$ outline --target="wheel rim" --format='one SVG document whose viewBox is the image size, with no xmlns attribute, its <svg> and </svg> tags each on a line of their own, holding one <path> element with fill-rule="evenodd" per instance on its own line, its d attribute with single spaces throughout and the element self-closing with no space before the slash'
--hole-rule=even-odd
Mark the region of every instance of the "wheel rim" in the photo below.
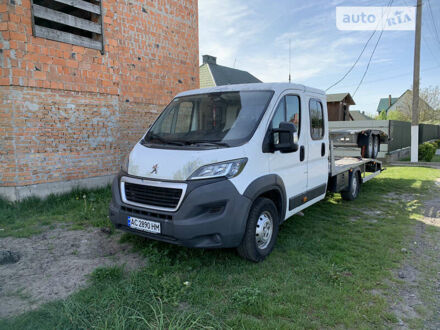
<svg viewBox="0 0 440 330">
<path fill-rule="evenodd" d="M 269 244 L 271 240 L 273 233 L 273 220 L 271 215 L 269 212 L 265 211 L 259 216 L 256 227 L 256 243 L 258 248 L 261 249 L 265 249 Z"/>
<path fill-rule="evenodd" d="M 374 155 L 376 156 L 378 152 L 378 148 L 379 142 L 377 138 L 375 138 L 374 141 Z"/>
<path fill-rule="evenodd" d="M 368 142 L 368 146 L 369 156 L 367 157 L 371 157 L 373 153 L 373 142 L 372 140 L 374 139 L 370 139 L 369 144 Z"/>
<path fill-rule="evenodd" d="M 358 181 L 356 177 L 353 177 L 352 187 L 352 191 L 353 195 L 355 195 L 357 190 L 358 182 L 356 181 Z M 355 173 L 354 175 L 356 175 Z"/>
</svg>

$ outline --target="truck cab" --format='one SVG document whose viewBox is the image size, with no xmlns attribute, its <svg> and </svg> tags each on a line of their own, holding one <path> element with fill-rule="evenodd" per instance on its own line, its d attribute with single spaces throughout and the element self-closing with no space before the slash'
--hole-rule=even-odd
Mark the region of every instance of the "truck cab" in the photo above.
<svg viewBox="0 0 440 330">
<path fill-rule="evenodd" d="M 233 85 L 188 91 L 178 94 L 165 109 L 125 159 L 112 185 L 112 199 L 109 212 L 111 220 L 116 228 L 149 238 L 189 247 L 206 248 L 235 248 L 242 257 L 257 262 L 263 260 L 274 248 L 280 225 L 288 218 L 324 198 L 329 184 L 329 138 L 326 96 L 322 90 L 295 84 L 279 83 Z"/>
</svg>

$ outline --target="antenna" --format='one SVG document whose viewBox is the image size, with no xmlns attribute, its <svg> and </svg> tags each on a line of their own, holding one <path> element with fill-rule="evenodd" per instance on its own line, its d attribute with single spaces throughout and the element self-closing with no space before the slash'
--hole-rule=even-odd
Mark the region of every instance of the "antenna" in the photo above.
<svg viewBox="0 0 440 330">
<path fill-rule="evenodd" d="M 289 39 L 289 83 L 291 83 L 291 39 Z"/>
<path fill-rule="evenodd" d="M 237 59 L 235 57 L 234 61 L 233 68 L 235 68 Z"/>
</svg>

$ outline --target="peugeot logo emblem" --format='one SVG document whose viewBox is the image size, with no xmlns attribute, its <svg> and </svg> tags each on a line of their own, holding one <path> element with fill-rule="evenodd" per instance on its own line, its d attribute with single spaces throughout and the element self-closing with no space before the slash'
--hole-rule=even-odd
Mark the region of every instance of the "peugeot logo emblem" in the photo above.
<svg viewBox="0 0 440 330">
<path fill-rule="evenodd" d="M 154 164 L 156 165 L 153 165 L 152 170 L 150 174 L 157 174 L 158 168 L 158 164 Z"/>
</svg>

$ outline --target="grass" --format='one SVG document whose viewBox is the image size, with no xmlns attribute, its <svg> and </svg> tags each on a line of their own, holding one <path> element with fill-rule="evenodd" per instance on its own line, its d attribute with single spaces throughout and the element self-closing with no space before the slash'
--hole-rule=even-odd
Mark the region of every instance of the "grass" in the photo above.
<svg viewBox="0 0 440 330">
<path fill-rule="evenodd" d="M 354 202 L 343 201 L 338 193 L 307 209 L 304 217 L 294 216 L 282 225 L 275 250 L 263 263 L 255 264 L 240 259 L 233 250 L 205 250 L 187 249 L 126 234 L 122 237 L 148 259 L 148 266 L 128 275 L 119 268 L 99 268 L 90 277 L 90 286 L 64 300 L 47 304 L 36 310 L 11 319 L 0 321 L 0 328 L 22 329 L 71 328 L 172 328 L 176 329 L 191 328 L 356 328 L 363 329 L 388 327 L 397 320 L 389 311 L 389 302 L 382 295 L 373 294 L 374 290 L 385 291 L 392 276 L 391 270 L 397 268 L 403 257 L 401 249 L 413 233 L 414 223 L 421 212 L 419 208 L 424 195 L 433 185 L 433 180 L 439 176 L 439 170 L 423 168 L 395 168 L 389 169 L 363 186 L 360 197 Z M 9 209 L 9 217 L 21 219 L 23 228 L 27 227 L 27 218 L 24 214 L 31 215 L 30 226 L 34 229 L 37 219 L 55 218 L 53 223 L 69 219 L 84 226 L 84 219 L 70 210 L 70 205 L 79 213 L 82 208 L 75 195 L 61 197 L 64 206 L 60 207 L 55 203 L 33 201 L 34 205 L 45 205 L 42 209 L 32 212 L 28 203 L 23 211 L 18 203 Z M 414 195 L 414 201 L 391 203 L 384 197 L 389 193 Z M 96 212 L 100 215 L 106 212 L 106 203 L 102 202 Z M 107 190 L 101 190 L 98 196 L 110 198 Z M 377 215 L 366 215 L 370 211 L 381 212 Z M 11 227 L 10 233 L 15 236 L 17 232 Z M 62 210 L 71 216 L 62 217 Z M 51 204 L 57 211 L 49 209 Z M 31 230 L 21 229 L 27 233 Z"/>
<path fill-rule="evenodd" d="M 43 200 L 36 198 L 29 198 L 22 202 L 12 203 L 0 199 L 0 237 L 10 236 L 17 237 L 27 237 L 51 229 L 60 224 L 75 229 L 80 229 L 91 225 L 97 227 L 110 226 L 108 218 L 108 207 L 111 196 L 110 187 L 91 191 L 83 190 L 77 190 L 65 195 L 51 195 L 47 199 Z"/>
</svg>

